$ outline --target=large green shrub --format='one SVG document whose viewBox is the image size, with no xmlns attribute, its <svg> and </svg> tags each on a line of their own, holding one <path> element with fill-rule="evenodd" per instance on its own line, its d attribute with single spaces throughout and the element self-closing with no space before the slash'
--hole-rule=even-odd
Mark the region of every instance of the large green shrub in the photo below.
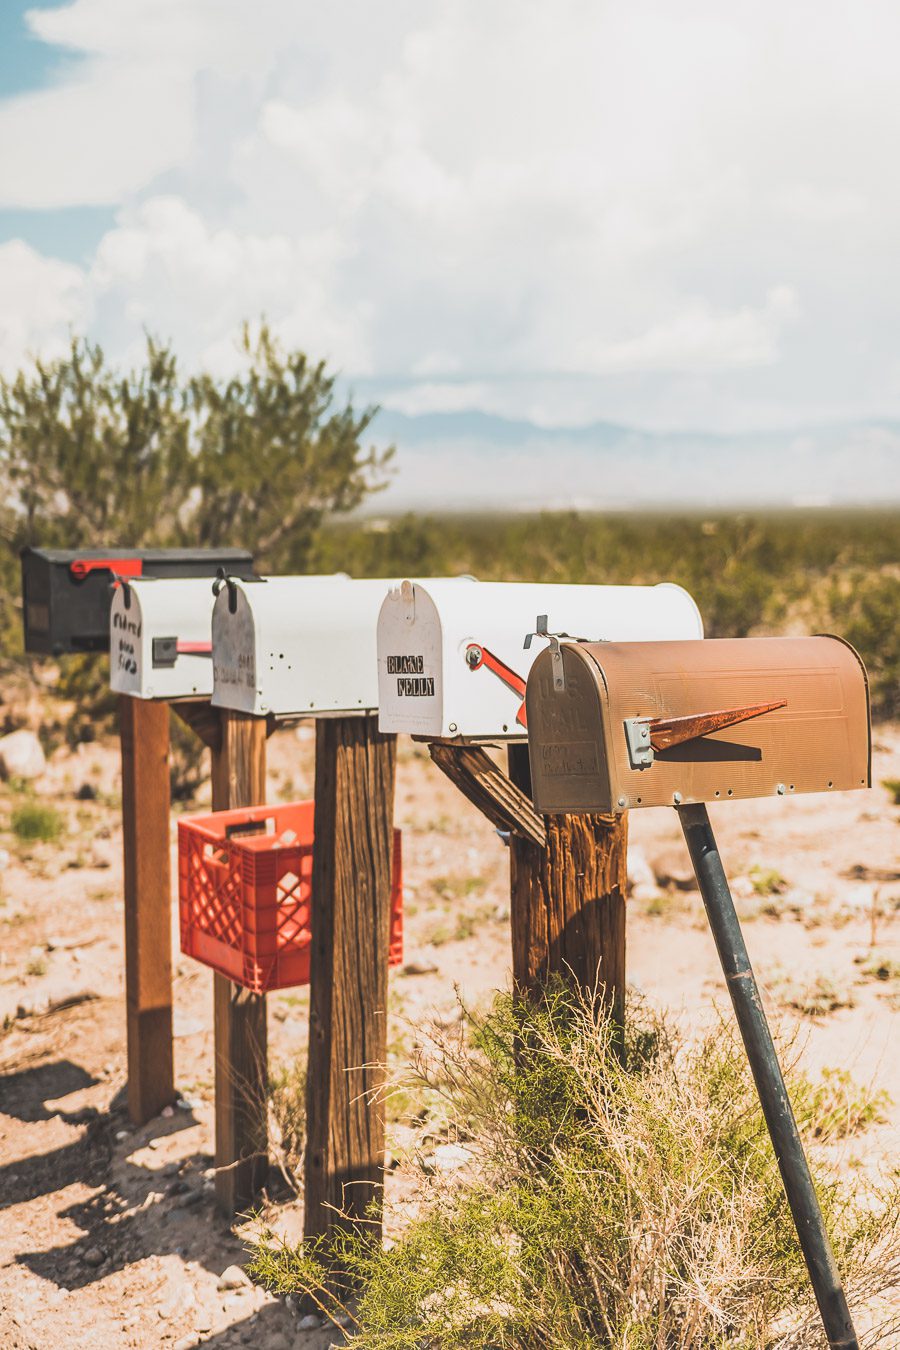
<svg viewBox="0 0 900 1350">
<path fill-rule="evenodd" d="M 538 1009 L 501 998 L 487 1017 L 470 1019 L 468 1041 L 447 1047 L 424 1081 L 443 1091 L 472 1161 L 465 1170 L 421 1179 L 408 1220 L 388 1247 L 368 1235 L 340 1235 L 330 1248 L 296 1249 L 262 1232 L 250 1269 L 271 1290 L 311 1295 L 333 1316 L 350 1314 L 357 1350 L 612 1350 L 782 1350 L 822 1346 L 822 1334 L 774 1156 L 742 1051 L 724 1025 L 693 1044 L 677 1045 L 660 1024 L 633 1017 L 624 1062 L 611 1052 L 612 1031 L 587 1004 L 560 990 Z M 817 1151 L 820 1197 L 852 1302 L 857 1306 L 888 1289 L 896 1294 L 900 1277 L 900 1193 L 893 1179 L 873 1198 L 858 1177 L 841 1183 Z M 822 1132 L 822 1092 L 801 1092 L 799 1122 L 810 1146 Z M 899 1313 L 869 1331 L 866 1346 L 887 1346 L 900 1331 Z"/>
<path fill-rule="evenodd" d="M 337 406 L 333 376 L 300 352 L 286 351 L 263 324 L 257 331 L 244 330 L 235 363 L 240 372 L 229 379 L 183 372 L 170 348 L 148 339 L 144 362 L 136 371 L 122 372 L 110 365 L 100 347 L 75 338 L 67 355 L 0 380 L 0 658 L 21 652 L 18 551 L 26 545 L 74 547 L 191 545 L 244 547 L 253 550 L 261 567 L 272 572 L 303 569 L 320 525 L 331 515 L 352 510 L 383 481 L 390 453 L 362 446 L 375 409 L 356 412 L 351 403 Z"/>
</svg>

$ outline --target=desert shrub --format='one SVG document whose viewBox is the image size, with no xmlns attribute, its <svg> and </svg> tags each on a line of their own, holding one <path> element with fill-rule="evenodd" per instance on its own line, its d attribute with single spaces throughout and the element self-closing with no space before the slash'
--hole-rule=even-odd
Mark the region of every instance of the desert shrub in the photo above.
<svg viewBox="0 0 900 1350">
<path fill-rule="evenodd" d="M 14 808 L 11 814 L 11 829 L 17 840 L 22 843 L 41 842 L 52 842 L 60 836 L 64 828 L 63 818 L 55 808 L 47 804 L 36 802 L 24 802 Z"/>
<path fill-rule="evenodd" d="M 782 894 L 787 889 L 787 883 L 781 874 L 775 869 L 755 865 L 750 868 L 748 875 L 755 894 L 763 897 Z"/>
<path fill-rule="evenodd" d="M 811 1017 L 821 1017 L 842 1009 L 855 1007 L 856 1000 L 850 981 L 834 974 L 820 971 L 777 976 L 771 981 L 770 991 L 777 1002 L 783 1006 Z"/>
<path fill-rule="evenodd" d="M 859 1084 L 846 1069 L 825 1068 L 819 1081 L 813 1082 L 802 1074 L 795 1074 L 793 1086 L 794 1104 L 796 1115 L 806 1129 L 823 1142 L 830 1142 L 851 1137 L 872 1124 L 884 1123 L 892 1100 L 886 1091 Z"/>
<path fill-rule="evenodd" d="M 882 786 L 887 790 L 891 797 L 892 803 L 896 806 L 900 806 L 900 779 L 887 779 L 882 781 Z"/>
<path fill-rule="evenodd" d="M 289 1186 L 297 1193 L 300 1189 L 306 1133 L 306 1069 L 293 1061 L 288 1061 L 270 1070 L 268 1084 L 268 1113 L 270 1124 L 270 1143 L 280 1169 Z"/>
<path fill-rule="evenodd" d="M 98 345 L 74 336 L 67 354 L 0 377 L 0 662 L 22 658 L 19 551 L 23 546 L 240 546 L 253 550 L 259 565 L 269 571 L 304 571 L 316 536 L 326 518 L 351 511 L 385 482 L 391 452 L 364 445 L 375 408 L 356 409 L 341 399 L 324 364 L 283 346 L 264 324 L 244 327 L 235 355 L 235 374 L 228 380 L 182 370 L 172 349 L 148 337 L 142 362 L 131 372 L 114 368 Z M 109 682 L 97 676 L 97 662 L 78 663 L 93 697 Z"/>
<path fill-rule="evenodd" d="M 891 717 L 900 713 L 900 625 L 896 622 L 900 608 L 900 569 L 895 565 L 871 571 L 855 568 L 834 578 L 828 588 L 826 599 L 829 628 L 848 640 L 862 655 L 869 673 L 873 712 L 876 716 Z"/>
<path fill-rule="evenodd" d="M 486 1017 L 468 1017 L 464 1036 L 443 1046 L 436 1065 L 423 1068 L 423 1079 L 446 1094 L 473 1158 L 467 1169 L 420 1180 L 412 1219 L 386 1249 L 371 1233 L 337 1233 L 329 1246 L 293 1247 L 263 1230 L 249 1266 L 256 1279 L 279 1293 L 304 1291 L 332 1316 L 352 1316 L 357 1350 L 658 1350 L 768 1350 L 822 1346 L 821 1331 L 777 1167 L 742 1051 L 723 1026 L 693 1044 L 681 1044 L 645 1014 L 631 1020 L 624 1057 L 613 1054 L 615 1031 L 572 994 L 554 991 L 543 1005 L 523 1007 L 503 997 Z M 825 1170 L 821 1156 L 815 1161 L 824 1213 L 853 1302 L 897 1288 L 900 1277 L 900 1196 L 893 1180 L 873 1202 L 858 1176 L 844 1184 Z M 872 1331 L 865 1345 L 885 1345 L 900 1329 L 899 1316 Z M 818 1099 L 799 1117 L 810 1142 L 822 1113 Z"/>
</svg>

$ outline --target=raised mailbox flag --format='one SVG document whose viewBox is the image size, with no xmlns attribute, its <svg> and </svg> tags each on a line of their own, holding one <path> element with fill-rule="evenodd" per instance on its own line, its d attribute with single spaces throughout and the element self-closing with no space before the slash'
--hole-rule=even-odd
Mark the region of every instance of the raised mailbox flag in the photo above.
<svg viewBox="0 0 900 1350">
<path fill-rule="evenodd" d="M 50 655 L 108 649 L 110 636 L 110 614 L 115 578 L 171 578 L 206 577 L 212 580 L 220 569 L 245 577 L 253 576 L 253 555 L 242 549 L 84 549 L 78 550 L 26 548 L 21 554 L 25 647 L 28 652 Z"/>
<path fill-rule="evenodd" d="M 525 689 L 528 672 L 548 638 L 540 635 L 528 642 L 538 615 L 546 616 L 550 627 L 575 637 L 626 640 L 703 638 L 702 620 L 693 598 L 679 586 L 606 586 L 515 583 L 484 583 L 460 587 L 457 583 L 405 581 L 391 589 L 382 606 L 378 629 L 379 728 L 384 732 L 405 732 L 431 739 L 458 739 L 466 741 L 525 740 L 526 733 Z"/>
<path fill-rule="evenodd" d="M 561 681 L 550 652 L 541 653 L 530 674 L 526 696 L 534 802 L 542 812 L 592 811 L 617 812 L 630 808 L 866 787 L 870 781 L 870 744 L 867 678 L 861 661 L 850 645 L 835 637 L 716 639 L 695 643 L 560 643 Z"/>
</svg>

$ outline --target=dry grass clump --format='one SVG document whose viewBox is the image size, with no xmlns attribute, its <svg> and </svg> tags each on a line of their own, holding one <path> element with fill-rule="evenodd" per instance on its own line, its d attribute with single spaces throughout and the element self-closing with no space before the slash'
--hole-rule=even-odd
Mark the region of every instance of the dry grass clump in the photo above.
<svg viewBox="0 0 900 1350">
<path fill-rule="evenodd" d="M 10 820 L 10 827 L 17 841 L 21 844 L 40 842 L 54 842 L 64 832 L 64 821 L 59 812 L 52 806 L 41 802 L 25 801 L 13 809 Z"/>
<path fill-rule="evenodd" d="M 301 1181 L 306 1135 L 306 1070 L 292 1061 L 279 1065 L 268 1074 L 268 1099 L 269 1143 L 276 1163 L 289 1187 L 298 1194 L 302 1189 Z"/>
<path fill-rule="evenodd" d="M 351 1343 L 359 1350 L 784 1350 L 824 1345 L 776 1164 L 741 1049 L 723 1025 L 695 1044 L 676 1044 L 663 1025 L 643 1014 L 631 1018 L 624 1055 L 617 1057 L 614 1032 L 588 1003 L 556 989 L 539 1008 L 501 998 L 487 1016 L 468 1018 L 460 1038 L 443 1043 L 435 1061 L 418 1069 L 428 1088 L 444 1093 L 473 1158 L 468 1166 L 422 1178 L 413 1218 L 388 1249 L 367 1234 L 338 1236 L 329 1249 L 291 1248 L 264 1230 L 252 1255 L 251 1270 L 270 1290 L 309 1294 L 332 1317 L 352 1315 Z M 900 1281 L 900 1191 L 893 1180 L 873 1199 L 859 1176 L 841 1185 L 818 1159 L 822 1204 L 854 1305 L 897 1289 Z M 822 1129 L 822 1100 L 801 1093 L 799 1120 L 810 1143 Z M 872 1331 L 864 1344 L 886 1346 L 900 1331 L 900 1316 Z"/>
</svg>

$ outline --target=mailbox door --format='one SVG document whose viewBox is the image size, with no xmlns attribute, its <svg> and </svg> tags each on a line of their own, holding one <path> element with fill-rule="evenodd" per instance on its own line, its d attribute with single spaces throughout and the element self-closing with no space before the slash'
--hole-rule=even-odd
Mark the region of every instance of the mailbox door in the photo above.
<svg viewBox="0 0 900 1350">
<path fill-rule="evenodd" d="M 445 734 L 443 711 L 444 663 L 442 623 L 437 601 L 445 588 L 439 582 L 427 588 L 421 583 L 405 580 L 398 586 L 392 587 L 383 601 L 377 623 L 377 649 L 379 728 L 384 733 L 405 733 L 438 738 Z"/>
<path fill-rule="evenodd" d="M 377 603 L 388 583 L 354 582 L 342 575 L 301 577 L 273 577 L 260 582 L 237 583 L 221 589 L 214 605 L 212 623 L 213 663 L 213 704 L 261 716 L 361 710 L 360 699 L 376 685 L 374 649 L 368 653 L 354 617 L 350 587 L 371 587 L 369 629 L 373 629 Z M 342 705 L 352 687 L 354 703 L 346 710 Z"/>
<path fill-rule="evenodd" d="M 257 672 L 260 664 L 256 619 L 244 586 L 236 584 L 221 588 L 213 606 L 211 626 L 213 673 L 213 692 L 211 701 L 213 705 L 253 714 L 260 714 L 258 693 Z M 272 587 L 272 579 L 258 586 Z M 257 589 L 255 584 L 248 589 Z"/>
<path fill-rule="evenodd" d="M 110 680 L 113 690 L 148 699 L 206 698 L 212 695 L 211 619 L 213 603 L 212 580 L 208 577 L 171 580 L 143 579 L 120 585 L 114 593 L 110 619 Z"/>
<path fill-rule="evenodd" d="M 867 680 L 862 662 L 850 645 L 834 637 L 717 640 L 695 643 L 573 644 L 563 647 L 564 678 L 571 695 L 555 691 L 544 656 L 535 668 L 528 694 L 532 767 L 536 803 L 545 811 L 598 809 L 618 811 L 632 807 L 844 790 L 870 785 L 870 736 Z M 635 761 L 626 724 L 751 709 L 784 700 L 784 706 L 658 751 L 643 766 Z M 554 701 L 568 697 L 574 709 L 567 729 L 553 711 Z M 576 761 L 577 746 L 598 746 L 594 754 Z"/>
</svg>

